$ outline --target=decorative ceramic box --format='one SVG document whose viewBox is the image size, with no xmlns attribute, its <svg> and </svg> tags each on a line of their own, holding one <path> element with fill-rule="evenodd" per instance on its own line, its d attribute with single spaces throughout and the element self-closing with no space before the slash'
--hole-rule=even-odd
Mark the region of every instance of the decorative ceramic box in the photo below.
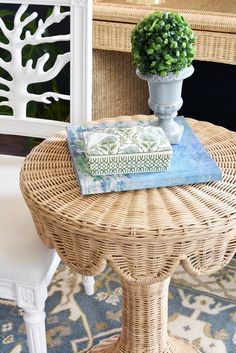
<svg viewBox="0 0 236 353">
<path fill-rule="evenodd" d="M 134 126 L 130 127 L 115 127 L 83 132 L 83 136 L 85 141 L 85 151 L 92 176 L 93 175 L 126 174 L 130 173 L 155 172 L 166 171 L 170 165 L 172 154 L 172 148 L 166 136 L 161 128 L 152 126 Z"/>
</svg>

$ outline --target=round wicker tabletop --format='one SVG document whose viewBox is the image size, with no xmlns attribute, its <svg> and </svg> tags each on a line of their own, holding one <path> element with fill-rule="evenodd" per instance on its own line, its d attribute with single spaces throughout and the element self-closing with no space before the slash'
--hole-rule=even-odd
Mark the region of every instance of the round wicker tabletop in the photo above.
<svg viewBox="0 0 236 353">
<path fill-rule="evenodd" d="M 82 196 L 74 173 L 66 140 L 66 133 L 62 132 L 40 144 L 27 156 L 21 174 L 21 189 L 31 212 L 40 237 L 49 246 L 55 248 L 65 263 L 74 270 L 84 275 L 94 275 L 100 273 L 105 268 L 107 261 L 120 276 L 123 290 L 123 317 L 122 332 L 119 338 L 112 338 L 93 348 L 90 352 L 135 353 L 197 353 L 198 349 L 167 335 L 167 316 L 168 288 L 170 277 L 180 262 L 189 273 L 196 275 L 219 270 L 228 263 L 236 250 L 236 133 L 219 126 L 187 118 L 189 124 L 223 172 L 223 181 L 190 185 Z M 144 116 L 118 117 L 115 120 L 144 119 Z"/>
</svg>

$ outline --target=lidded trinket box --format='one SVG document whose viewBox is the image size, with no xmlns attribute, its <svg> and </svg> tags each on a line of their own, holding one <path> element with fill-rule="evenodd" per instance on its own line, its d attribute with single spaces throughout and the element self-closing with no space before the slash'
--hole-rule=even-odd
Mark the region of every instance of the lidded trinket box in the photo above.
<svg viewBox="0 0 236 353">
<path fill-rule="evenodd" d="M 85 142 L 85 153 L 87 157 L 91 175 L 98 175 L 125 174 L 132 173 L 157 172 L 166 171 L 170 165 L 172 154 L 172 148 L 164 132 L 160 127 L 150 126 L 132 126 L 130 127 L 113 127 L 84 132 L 83 135 Z"/>
</svg>

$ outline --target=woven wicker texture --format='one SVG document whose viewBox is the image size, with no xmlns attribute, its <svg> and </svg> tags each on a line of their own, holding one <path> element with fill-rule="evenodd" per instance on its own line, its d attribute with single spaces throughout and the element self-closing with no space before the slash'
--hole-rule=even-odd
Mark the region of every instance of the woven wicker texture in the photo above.
<svg viewBox="0 0 236 353">
<path fill-rule="evenodd" d="M 192 27 L 197 37 L 196 48 L 196 60 L 225 63 L 236 65 L 236 2 L 231 0 L 227 0 L 223 2 L 219 0 L 165 0 L 158 6 L 151 6 L 145 5 L 145 0 L 142 5 L 135 3 L 135 0 L 108 0 L 100 1 L 94 1 L 93 12 L 93 47 L 98 50 L 94 50 L 94 70 L 93 99 L 93 118 L 94 120 L 106 117 L 114 117 L 121 114 L 133 115 L 134 114 L 145 114 L 149 113 L 147 101 L 148 99 L 148 89 L 144 82 L 139 82 L 135 74 L 135 69 L 131 62 L 131 31 L 139 20 L 150 13 L 156 10 L 172 10 L 181 12 Z"/>
<path fill-rule="evenodd" d="M 195 347 L 174 337 L 170 337 L 169 340 L 168 347 L 163 350 L 158 344 L 158 349 L 160 349 L 156 352 L 167 353 L 200 353 L 198 349 Z M 120 347 L 118 340 L 121 340 L 120 336 L 112 336 L 112 337 L 106 340 L 89 350 L 88 353 L 117 353 L 132 352 L 134 351 L 128 350 L 121 350 Z M 136 330 L 136 334 L 140 337 L 140 333 L 139 330 Z M 145 349 L 145 353 L 148 352 L 154 352 L 154 350 L 148 351 L 146 347 Z M 136 350 L 136 353 L 140 352 L 144 352 L 142 351 Z M 137 329 L 136 325 L 135 328 Z"/>
<path fill-rule="evenodd" d="M 236 133 L 210 123 L 187 119 L 190 125 L 223 171 L 223 181 L 184 186 L 85 196 L 81 196 L 72 167 L 64 133 L 60 133 L 37 146 L 27 157 L 21 173 L 21 189 L 31 212 L 40 237 L 47 245 L 55 248 L 65 263 L 74 270 L 86 275 L 95 275 L 104 270 L 107 260 L 121 278 L 124 298 L 123 303 L 123 321 L 122 332 L 119 340 L 111 339 L 91 350 L 91 353 L 113 352 L 118 353 L 197 353 L 196 349 L 167 335 L 167 298 L 169 278 L 180 262 L 189 273 L 196 275 L 216 271 L 228 263 L 236 250 Z M 128 119 L 146 118 L 142 116 L 135 116 Z M 127 116 L 116 120 L 128 120 Z"/>
<path fill-rule="evenodd" d="M 123 281 L 122 286 L 123 318 L 124 325 L 120 336 L 114 336 L 90 350 L 89 353 L 128 353 L 143 352 L 180 353 L 198 353 L 199 351 L 193 346 L 173 337 L 169 337 L 167 333 L 167 323 L 168 319 L 167 315 L 169 278 L 163 282 L 155 283 L 149 286 L 142 285 L 137 287 L 127 284 Z M 148 320 L 145 320 L 145 311 L 148 312 Z M 149 332 L 148 337 L 142 334 L 141 332 Z M 155 329 L 154 331 L 149 328 L 151 324 Z"/>
<path fill-rule="evenodd" d="M 225 63 L 236 65 L 236 2 L 231 0 L 222 1 L 218 0 L 169 0 L 161 1 L 159 6 L 148 6 L 148 0 L 144 0 L 140 6 L 135 0 L 95 0 L 93 8 L 93 47 L 98 50 L 94 50 L 94 71 L 93 100 L 93 118 L 94 120 L 106 117 L 114 117 L 121 114 L 133 115 L 134 114 L 149 114 L 147 101 L 148 99 L 148 89 L 144 82 L 140 83 L 135 75 L 135 69 L 131 62 L 131 31 L 139 20 L 150 13 L 156 10 L 168 10 L 181 12 L 195 32 L 197 38 L 196 47 L 196 60 Z"/>
<path fill-rule="evenodd" d="M 217 62 L 236 65 L 236 34 L 232 33 L 208 32 L 205 28 L 201 30 L 193 30 L 197 38 L 196 45 L 196 60 Z M 135 25 L 128 23 L 114 23 L 106 21 L 99 21 L 93 20 L 93 46 L 95 49 L 112 50 L 123 52 L 131 52 L 131 44 L 130 40 L 131 32 Z M 236 19 L 235 21 L 235 29 L 236 27 Z"/>
<path fill-rule="evenodd" d="M 236 64 L 236 3 L 231 0 L 225 2 L 208 0 L 194 1 L 165 0 L 163 8 L 163 2 L 158 6 L 151 6 L 135 4 L 135 0 L 129 2 L 121 0 L 108 1 L 104 0 L 105 2 L 95 1 L 93 9 L 94 13 L 94 48 L 98 49 L 115 50 L 127 52 L 131 52 L 130 34 L 135 24 L 142 18 L 150 13 L 158 10 L 165 11 L 177 11 L 182 13 L 194 31 L 197 37 L 196 48 L 197 46 L 196 59 L 198 60 L 211 61 L 232 64 Z"/>
<path fill-rule="evenodd" d="M 101 20 L 105 20 L 117 22 L 136 23 L 143 17 L 154 11 L 173 11 L 182 13 L 193 29 L 212 31 L 219 32 L 236 33 L 235 20 L 236 22 L 236 4 L 234 0 L 225 0 L 223 3 L 222 0 L 160 0 L 158 4 L 151 4 L 156 1 L 154 0 L 94 0 L 94 19 Z"/>
<path fill-rule="evenodd" d="M 94 79 L 93 84 L 93 120 L 104 118 L 114 117 L 120 115 L 149 114 L 150 112 L 148 104 L 148 87 L 146 82 L 138 78 L 135 72 L 135 69 L 131 62 L 131 55 L 128 53 L 123 53 L 116 51 L 93 50 L 93 75 Z"/>
</svg>

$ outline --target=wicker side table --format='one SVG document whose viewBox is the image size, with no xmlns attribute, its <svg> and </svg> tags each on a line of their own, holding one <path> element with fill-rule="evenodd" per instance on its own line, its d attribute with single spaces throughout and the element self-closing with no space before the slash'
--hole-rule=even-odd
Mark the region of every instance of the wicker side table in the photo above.
<svg viewBox="0 0 236 353">
<path fill-rule="evenodd" d="M 26 159 L 21 174 L 21 188 L 30 209 L 40 237 L 47 245 L 55 248 L 65 263 L 74 270 L 85 275 L 95 275 L 103 271 L 107 262 L 120 276 L 123 293 L 123 318 L 122 331 L 120 337 L 112 337 L 91 349 L 89 353 L 195 353 L 200 352 L 190 344 L 168 335 L 167 328 L 168 287 L 171 275 L 180 262 L 190 274 L 197 275 L 219 270 L 230 261 L 236 249 L 236 133 L 229 131 L 224 128 L 207 123 L 189 119 L 189 123 L 222 169 L 224 176 L 223 181 L 194 185 L 85 196 L 81 196 L 72 167 L 66 141 L 66 133 L 61 133 L 50 139 L 46 140 L 32 151 Z"/>
</svg>

